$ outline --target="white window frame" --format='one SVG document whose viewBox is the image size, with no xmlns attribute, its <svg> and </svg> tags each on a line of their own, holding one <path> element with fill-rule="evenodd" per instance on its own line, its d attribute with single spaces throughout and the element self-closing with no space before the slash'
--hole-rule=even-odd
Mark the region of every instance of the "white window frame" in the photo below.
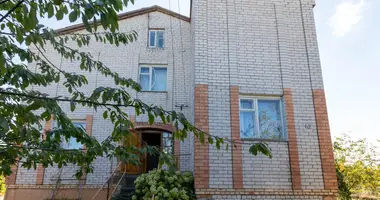
<svg viewBox="0 0 380 200">
<path fill-rule="evenodd" d="M 84 130 L 86 133 L 87 135 L 87 128 L 86 130 L 87 125 L 86 120 L 77 119 L 75 120 L 71 120 L 72 124 L 77 123 L 86 125 L 82 128 L 84 128 Z M 63 138 L 62 137 L 60 146 L 65 149 L 69 149 L 65 147 L 68 146 L 67 143 L 67 142 L 65 138 Z M 61 129 L 58 126 L 58 125 L 54 119 L 53 123 L 53 127 L 57 129 Z M 81 148 L 82 150 L 84 146 L 83 143 Z"/>
<path fill-rule="evenodd" d="M 272 140 L 274 139 L 269 138 L 261 138 L 260 135 L 259 115 L 258 108 L 258 101 L 261 100 L 278 100 L 279 102 L 279 106 L 281 119 L 282 131 L 282 140 L 287 140 L 286 132 L 285 127 L 284 121 L 282 97 L 278 97 L 258 96 L 250 96 L 240 95 L 239 98 L 239 122 L 240 120 L 240 111 L 249 111 L 254 112 L 255 117 L 255 121 L 257 137 L 245 138 L 240 138 L 243 139 L 255 139 Z M 251 109 L 245 109 L 241 108 L 241 100 L 252 100 L 253 102 L 253 108 Z M 239 133 L 240 135 L 241 128 L 239 123 Z"/>
<path fill-rule="evenodd" d="M 141 85 L 141 75 L 149 75 L 149 90 L 141 90 L 144 91 L 161 92 L 167 92 L 168 90 L 168 70 L 167 66 L 140 66 L 139 69 L 139 82 Z M 167 81 L 166 86 L 166 90 L 159 91 L 157 90 L 152 90 L 153 84 L 152 86 L 153 72 L 153 68 L 162 68 L 166 69 L 166 77 Z M 141 73 L 141 69 L 144 68 L 149 68 L 149 73 Z"/>
<path fill-rule="evenodd" d="M 164 29 L 150 29 L 148 35 L 148 47 L 151 48 L 164 48 L 165 46 L 165 33 Z M 163 45 L 162 47 L 158 47 L 158 39 L 157 32 L 162 32 L 163 34 Z M 151 36 L 150 38 L 152 32 L 155 32 L 154 43 L 154 44 L 152 47 L 150 41 Z"/>
</svg>

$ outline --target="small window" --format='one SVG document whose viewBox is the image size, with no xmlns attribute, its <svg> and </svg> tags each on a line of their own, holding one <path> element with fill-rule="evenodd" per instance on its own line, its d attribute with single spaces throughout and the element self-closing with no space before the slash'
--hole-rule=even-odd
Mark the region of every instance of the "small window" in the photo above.
<svg viewBox="0 0 380 200">
<path fill-rule="evenodd" d="M 140 70 L 140 84 L 142 88 L 142 91 L 167 91 L 167 68 L 165 67 L 141 67 Z"/>
<path fill-rule="evenodd" d="M 149 39 L 148 44 L 149 42 L 149 47 L 154 48 L 164 48 L 164 30 L 149 30 Z"/>
<path fill-rule="evenodd" d="M 75 138 L 72 137 L 67 140 L 64 138 L 61 139 L 61 147 L 65 149 L 81 149 L 83 148 L 83 144 L 77 141 L 76 138 Z M 83 129 L 84 132 L 86 132 L 86 123 L 83 121 L 75 121 L 71 123 L 75 126 L 75 127 Z M 58 129 L 57 125 L 54 121 L 54 127 L 56 127 Z"/>
<path fill-rule="evenodd" d="M 162 140 L 163 146 L 162 144 L 163 148 L 163 152 L 167 153 L 168 154 L 173 154 L 173 143 L 172 136 L 171 134 L 167 132 L 163 132 L 162 138 L 163 142 Z"/>
<path fill-rule="evenodd" d="M 240 134 L 242 139 L 246 138 L 261 139 L 285 139 L 283 123 L 282 114 L 281 98 L 244 98 L 246 97 L 240 99 Z"/>
</svg>

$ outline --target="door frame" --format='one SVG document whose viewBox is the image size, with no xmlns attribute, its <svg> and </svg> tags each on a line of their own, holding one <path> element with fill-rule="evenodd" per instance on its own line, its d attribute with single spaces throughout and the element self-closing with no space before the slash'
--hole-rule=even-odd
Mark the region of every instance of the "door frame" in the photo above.
<svg viewBox="0 0 380 200">
<path fill-rule="evenodd" d="M 143 148 L 144 144 L 142 144 L 143 138 L 142 140 L 142 135 L 145 134 L 160 134 L 160 150 L 162 150 L 163 146 L 163 133 L 166 131 L 156 129 L 152 129 L 152 130 L 147 129 L 146 131 L 142 131 L 140 135 L 141 146 L 142 146 Z M 146 152 L 143 156 L 142 160 L 141 158 L 142 166 L 141 166 L 142 168 L 141 173 L 147 173 L 147 154 Z"/>
</svg>

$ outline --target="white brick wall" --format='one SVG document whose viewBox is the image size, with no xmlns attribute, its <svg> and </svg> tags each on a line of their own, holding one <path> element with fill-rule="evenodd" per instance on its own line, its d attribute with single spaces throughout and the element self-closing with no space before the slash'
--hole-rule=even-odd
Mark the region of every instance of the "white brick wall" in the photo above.
<svg viewBox="0 0 380 200">
<path fill-rule="evenodd" d="M 223 0 L 193 0 L 192 16 L 195 77 L 195 84 L 209 84 L 209 106 L 210 134 L 230 137 L 229 104 L 229 86 L 238 85 L 242 94 L 255 95 L 266 95 L 283 96 L 283 88 L 291 88 L 293 92 L 294 113 L 298 144 L 302 186 L 303 189 L 323 189 L 323 183 L 317 133 L 313 106 L 312 89 L 319 89 L 323 87 L 313 15 L 313 6 L 315 2 L 311 0 L 302 0 L 302 11 L 299 0 L 237 0 L 233 1 Z M 280 188 L 291 189 L 291 183 L 287 145 L 283 143 L 269 142 L 275 157 L 271 160 L 262 156 L 252 157 L 248 152 L 248 148 L 243 148 L 243 180 L 245 188 Z M 214 152 L 210 146 L 210 188 L 231 187 L 231 182 L 227 181 L 220 185 L 222 179 L 230 180 L 231 174 L 230 153 Z M 310 66 L 312 77 L 308 76 Z M 281 165 L 281 172 L 277 169 Z M 310 129 L 304 128 L 310 125 Z M 217 164 L 219 160 L 222 164 Z"/>
<path fill-rule="evenodd" d="M 28 170 L 28 169 L 21 167 L 21 163 L 19 163 L 19 165 L 16 177 L 16 184 L 35 184 L 36 182 L 36 170 L 35 170 L 32 168 Z"/>
<path fill-rule="evenodd" d="M 269 159 L 269 158 L 262 155 L 254 156 L 249 153 L 249 145 L 243 145 L 242 151 L 243 157 L 243 183 L 245 188 L 262 189 L 266 188 L 277 189 L 291 189 L 291 176 L 289 168 L 289 163 L 288 146 L 286 142 L 269 142 L 268 144 L 272 149 L 273 159 Z"/>
<path fill-rule="evenodd" d="M 138 40 L 130 44 L 117 47 L 114 45 L 92 42 L 89 47 L 84 47 L 80 50 L 91 53 L 95 60 L 99 59 L 101 61 L 114 71 L 118 72 L 121 76 L 139 81 L 139 72 L 138 70 L 140 65 L 165 65 L 168 69 L 168 92 L 145 92 L 137 93 L 131 90 L 131 97 L 138 98 L 147 103 L 162 106 L 168 110 L 175 110 L 180 111 L 179 107 L 174 106 L 183 104 L 189 106 L 183 108 L 182 112 L 192 121 L 193 103 L 192 105 L 193 84 L 191 84 L 190 45 L 190 23 L 159 12 L 152 12 L 150 13 L 119 21 L 119 27 L 121 32 L 130 32 L 133 30 L 138 33 Z M 81 88 L 86 94 L 90 94 L 93 89 L 100 86 L 107 86 L 114 87 L 114 82 L 111 78 L 102 76 L 96 72 L 88 73 L 84 73 L 79 70 L 79 63 L 70 61 L 63 59 L 48 47 L 46 55 L 55 65 L 66 71 L 85 74 L 88 80 L 89 84 Z M 69 104 L 61 103 L 63 110 L 67 111 L 68 116 L 74 119 L 84 119 L 87 114 L 93 115 L 93 120 L 92 135 L 102 142 L 111 133 L 113 126 L 109 120 L 104 120 L 102 116 L 102 108 L 96 112 L 91 109 L 78 107 L 74 114 L 69 112 Z M 111 162 L 105 158 L 98 158 L 94 164 L 94 173 L 87 176 L 87 184 L 103 184 L 109 175 Z M 165 48 L 161 49 L 152 49 L 147 47 L 147 36 L 149 28 L 161 28 L 165 29 Z M 191 138 L 190 138 L 181 143 L 181 170 L 191 170 L 193 165 L 191 156 L 193 151 L 190 145 Z M 39 90 L 54 96 L 58 95 L 67 96 L 68 94 L 61 82 L 44 88 L 34 87 L 33 89 Z M 28 172 L 23 169 L 18 169 L 29 176 L 17 176 L 17 184 L 35 184 L 35 171 Z M 59 169 L 50 166 L 46 171 L 44 179 L 44 184 L 50 184 Z M 145 116 L 137 117 L 137 121 L 147 121 Z M 65 174 L 65 178 L 73 176 L 70 170 Z M 134 109 L 126 109 L 129 114 L 134 115 Z M 36 70 L 35 64 L 28 65 L 32 70 Z M 74 43 L 69 45 L 76 48 Z M 65 167 L 64 171 L 71 168 Z M 36 50 L 32 46 L 30 50 Z"/>
</svg>

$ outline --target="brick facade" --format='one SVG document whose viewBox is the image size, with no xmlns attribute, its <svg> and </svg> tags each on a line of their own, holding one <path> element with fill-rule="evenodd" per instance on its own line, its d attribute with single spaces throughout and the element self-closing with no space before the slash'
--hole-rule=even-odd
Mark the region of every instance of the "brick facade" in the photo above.
<svg viewBox="0 0 380 200">
<path fill-rule="evenodd" d="M 119 22 L 120 31 L 125 32 L 133 30 L 138 31 L 138 40 L 128 45 L 118 47 L 96 42 L 81 49 L 99 57 L 102 62 L 122 76 L 139 81 L 139 66 L 167 66 L 167 92 L 139 92 L 129 91 L 132 97 L 140 99 L 146 103 L 160 106 L 167 110 L 181 112 L 200 129 L 213 135 L 236 141 L 236 148 L 217 150 L 214 145 L 203 144 L 192 134 L 183 142 L 178 140 L 174 141 L 174 154 L 180 156 L 178 163 L 181 171 L 193 170 L 197 198 L 209 198 L 225 200 L 246 199 L 306 199 L 321 200 L 334 198 L 337 188 L 321 70 L 313 16 L 314 0 L 256 0 L 246 1 L 192 0 L 191 19 L 154 7 L 145 10 L 133 11 L 131 16 L 123 15 Z M 250 141 L 240 138 L 240 124 L 239 99 L 240 95 L 249 96 L 267 96 L 282 99 L 284 124 L 286 136 L 284 140 L 266 140 L 273 154 L 273 159 L 261 155 L 253 156 L 249 153 Z M 44 190 L 54 184 L 59 170 L 53 166 L 45 169 L 39 166 L 37 170 L 20 168 L 12 176 L 10 190 L 14 194 L 34 188 Z M 86 132 L 100 141 L 107 138 L 113 130 L 113 124 L 101 116 L 104 111 L 78 107 L 75 113 L 66 113 L 71 119 L 86 121 Z M 102 185 L 107 179 L 112 166 L 117 165 L 115 160 L 99 157 L 94 164 L 94 173 L 86 175 L 86 187 Z M 173 132 L 173 126 L 164 124 L 158 119 L 153 125 L 149 125 L 147 115 L 136 116 L 132 108 L 125 109 L 137 130 L 156 129 Z M 150 28 L 165 29 L 165 48 L 160 49 L 147 48 L 147 33 Z M 85 75 L 91 84 L 82 87 L 87 95 L 97 86 L 114 86 L 113 80 L 90 73 Z M 54 64 L 62 64 L 66 71 L 80 72 L 76 67 L 79 63 L 73 63 L 60 57 L 52 50 L 46 53 Z M 34 88 L 46 93 L 62 96 L 68 95 L 59 83 L 43 88 Z M 78 186 L 78 181 L 71 178 L 76 166 L 69 166 L 64 169 L 65 186 Z M 63 30 L 62 34 L 74 32 L 83 33 L 82 28 L 75 27 Z M 62 109 L 69 111 L 69 104 L 62 103 Z M 34 70 L 37 64 L 33 63 L 29 67 Z M 14 197 L 5 199 L 19 199 Z"/>
</svg>

